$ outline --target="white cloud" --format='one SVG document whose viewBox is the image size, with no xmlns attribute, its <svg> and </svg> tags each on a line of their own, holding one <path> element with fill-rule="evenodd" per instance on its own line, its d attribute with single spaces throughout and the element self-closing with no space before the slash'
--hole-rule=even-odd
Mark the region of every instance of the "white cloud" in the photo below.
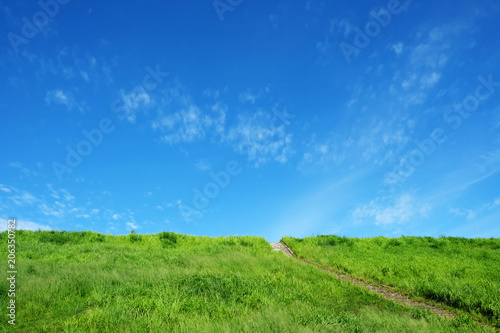
<svg viewBox="0 0 500 333">
<path fill-rule="evenodd" d="M 452 208 L 448 212 L 457 216 L 466 216 L 466 221 L 470 221 L 476 219 L 477 215 L 478 214 L 474 211 L 470 209 Z"/>
<path fill-rule="evenodd" d="M 161 140 L 169 144 L 184 143 L 190 143 L 203 140 L 210 134 L 216 134 L 223 135 L 225 126 L 226 116 L 226 108 L 223 104 L 216 102 L 205 112 L 194 102 L 189 94 L 185 92 L 185 88 L 178 83 L 176 86 L 165 90 L 162 95 L 161 104 L 157 111 L 157 119 L 152 122 L 152 129 L 162 133 Z"/>
<path fill-rule="evenodd" d="M 12 167 L 18 169 L 21 173 L 22 176 L 37 176 L 37 174 L 35 171 L 31 171 L 31 170 L 25 167 L 19 162 L 12 162 L 7 165 L 10 167 Z"/>
<path fill-rule="evenodd" d="M 0 190 L 4 192 L 10 193 L 11 191 L 9 188 L 5 187 L 3 186 L 5 185 L 0 184 Z"/>
<path fill-rule="evenodd" d="M 471 221 L 475 220 L 479 217 L 482 217 L 490 213 L 489 211 L 496 209 L 500 206 L 500 198 L 496 198 L 472 209 L 464 208 L 453 208 L 449 209 L 449 213 L 458 216 L 465 216 L 466 221 Z"/>
<path fill-rule="evenodd" d="M 500 112 L 496 111 L 498 112 L 494 112 L 498 114 L 497 115 L 495 122 L 494 120 L 493 129 L 494 130 L 496 130 L 500 128 Z M 497 110 L 499 110 L 498 108 Z"/>
<path fill-rule="evenodd" d="M 67 218 L 71 217 L 82 218 L 90 218 L 91 214 L 95 215 L 99 213 L 99 209 L 88 209 L 85 207 L 75 207 L 74 205 L 75 197 L 66 190 L 64 189 L 56 189 L 50 184 L 46 184 L 49 191 L 47 195 L 42 195 L 36 196 L 26 191 L 17 189 L 9 185 L 11 191 L 4 201 L 4 205 L 0 205 L 5 211 L 12 211 L 19 207 L 32 207 L 39 216 L 45 217 L 50 219 L 57 218 Z"/>
<path fill-rule="evenodd" d="M 427 97 L 427 95 L 423 93 L 419 92 L 411 92 L 404 97 L 406 98 L 405 105 L 407 107 L 413 105 L 418 105 L 424 103 Z"/>
<path fill-rule="evenodd" d="M 124 116 L 126 120 L 132 123 L 135 123 L 137 113 L 141 111 L 145 111 L 154 105 L 154 102 L 152 98 L 146 91 L 143 87 L 138 86 L 131 91 L 127 93 L 120 91 L 120 99 L 122 103 L 121 108 L 124 112 Z"/>
<path fill-rule="evenodd" d="M 336 129 L 325 136 L 319 137 L 315 135 L 311 136 L 311 139 L 304 144 L 302 159 L 299 163 L 299 169 L 304 169 L 309 166 L 314 167 L 322 167 L 327 168 L 333 165 L 338 165 L 349 162 L 353 163 L 372 164 L 381 166 L 396 159 L 397 155 L 405 146 L 411 138 L 411 131 L 407 125 L 407 115 L 399 113 L 391 116 L 381 116 L 365 118 L 359 118 L 355 120 L 357 126 L 352 126 L 344 129 L 340 127 Z"/>
<path fill-rule="evenodd" d="M 360 137 L 357 143 L 362 149 L 361 155 L 365 161 L 369 161 L 378 165 L 382 165 L 389 161 L 393 161 L 395 157 L 407 143 L 410 138 L 405 120 L 407 119 L 402 115 L 398 115 L 391 118 L 372 119 L 372 125 Z"/>
<path fill-rule="evenodd" d="M 160 129 L 162 132 L 168 132 L 161 137 L 163 141 L 171 144 L 181 142 L 192 142 L 204 139 L 206 134 L 206 130 L 211 127 L 213 122 L 211 118 L 203 114 L 199 108 L 196 105 L 192 104 L 185 108 L 172 114 L 168 114 L 153 122 L 152 126 L 154 130 Z"/>
<path fill-rule="evenodd" d="M 140 228 L 135 222 L 127 222 L 126 224 L 128 228 L 132 230 L 136 230 Z"/>
<path fill-rule="evenodd" d="M 65 105 L 68 111 L 73 111 L 71 110 L 76 109 L 79 111 L 83 111 L 83 108 L 76 101 L 72 94 L 72 93 L 63 91 L 59 89 L 55 90 L 49 91 L 46 94 L 45 101 L 47 105 L 54 104 Z"/>
<path fill-rule="evenodd" d="M 500 198 L 496 198 L 492 204 L 491 204 L 490 208 L 494 208 L 495 207 L 500 206 Z"/>
<path fill-rule="evenodd" d="M 68 104 L 68 98 L 66 94 L 61 90 L 56 90 L 52 91 L 49 91 L 46 98 L 48 103 L 52 102 L 52 101 L 56 102 L 60 104 Z"/>
<path fill-rule="evenodd" d="M 221 91 L 216 89 L 207 89 L 203 91 L 202 95 L 205 97 L 211 98 L 215 100 L 218 100 L 221 94 Z M 228 89 L 224 89 L 226 90 Z M 227 91 L 223 91 L 225 92 Z"/>
<path fill-rule="evenodd" d="M 386 204 L 387 198 L 375 199 L 368 204 L 360 205 L 356 208 L 352 214 L 353 218 L 357 221 L 368 219 L 373 220 L 376 225 L 385 225 L 400 224 L 410 222 L 412 218 L 421 217 L 426 217 L 430 207 L 429 205 L 416 202 L 415 198 L 409 194 L 405 193 L 396 198 L 392 204 Z"/>
<path fill-rule="evenodd" d="M 353 30 L 353 26 L 348 20 L 344 19 L 340 20 L 336 18 L 332 20 L 331 19 L 330 24 L 329 33 L 333 35 L 340 35 L 344 37 L 348 37 L 348 36 Z"/>
<path fill-rule="evenodd" d="M 324 40 L 316 42 L 316 49 L 319 53 L 321 62 L 328 61 L 327 59 L 330 58 L 335 51 L 334 50 L 338 45 L 340 40 L 344 40 L 346 41 L 353 30 L 353 26 L 348 20 L 344 19 L 340 20 L 336 18 L 330 21 L 329 30 L 325 33 Z"/>
<path fill-rule="evenodd" d="M 80 74 L 85 81 L 88 82 L 90 81 L 89 74 L 88 76 L 87 72 L 83 71 L 80 71 Z"/>
<path fill-rule="evenodd" d="M 262 98 L 268 94 L 271 90 L 270 86 L 266 86 L 266 87 L 260 90 L 256 93 L 252 92 L 252 90 L 251 89 L 247 89 L 247 90 L 239 94 L 239 99 L 241 103 L 251 102 L 249 103 L 254 104 L 255 104 L 257 100 L 261 99 Z"/>
<path fill-rule="evenodd" d="M 500 149 L 496 150 L 493 150 L 485 154 L 481 155 L 481 161 L 483 161 L 482 166 L 486 171 L 486 167 L 493 167 L 498 171 L 497 167 L 499 167 L 500 161 Z"/>
<path fill-rule="evenodd" d="M 55 209 L 54 207 L 50 207 L 46 204 L 45 203 L 41 203 L 38 207 L 42 214 L 49 216 L 60 217 L 64 216 L 65 215 L 63 210 L 61 209 Z"/>
<path fill-rule="evenodd" d="M 466 220 L 469 221 L 475 219 L 477 215 L 476 214 L 474 211 L 470 210 L 468 210 Z"/>
<path fill-rule="evenodd" d="M 286 163 L 291 152 L 291 147 L 292 135 L 287 133 L 284 124 L 277 125 L 277 119 L 268 113 L 262 111 L 258 111 L 250 116 L 240 116 L 237 125 L 229 129 L 226 140 L 237 153 L 248 155 L 249 160 L 254 161 L 257 166 L 271 159 L 275 160 L 281 163 Z"/>
<path fill-rule="evenodd" d="M 399 42 L 401 43 L 394 44 L 391 46 L 391 50 L 392 48 L 396 54 L 399 55 L 403 52 L 403 43 Z"/>
<path fill-rule="evenodd" d="M 435 72 L 431 72 L 433 73 L 427 74 L 422 76 L 420 80 L 422 90 L 423 89 L 432 88 L 440 79 L 441 78 L 441 74 Z"/>
<path fill-rule="evenodd" d="M 258 97 L 257 95 L 251 93 L 251 92 L 249 89 L 239 94 L 239 99 L 241 103 L 249 102 L 254 105 Z"/>
<path fill-rule="evenodd" d="M 414 73 L 412 73 L 410 77 L 402 82 L 401 86 L 403 87 L 401 88 L 407 89 L 411 87 L 416 81 L 417 79 L 417 75 Z"/>
<path fill-rule="evenodd" d="M 443 52 L 449 48 L 449 45 L 443 44 L 442 46 L 422 43 L 413 48 L 411 56 L 411 60 L 413 64 L 419 66 L 423 66 L 433 68 L 438 68 L 442 67 L 446 64 L 448 60 L 448 56 Z"/>
<path fill-rule="evenodd" d="M 34 222 L 22 220 L 17 220 L 16 227 L 17 230 L 29 230 L 33 231 L 42 230 L 51 230 L 50 226 L 39 224 Z M 0 218 L 0 232 L 2 232 L 8 230 L 8 221 L 4 219 Z"/>
<path fill-rule="evenodd" d="M 200 160 L 195 164 L 196 169 L 203 172 L 206 171 L 210 171 L 211 169 L 211 163 L 208 161 L 204 159 Z"/>
<path fill-rule="evenodd" d="M 193 208 L 188 205 L 184 205 L 180 199 L 176 203 L 179 214 L 180 214 L 184 221 L 188 223 L 193 222 L 197 219 L 203 218 L 203 214 L 207 211 L 205 210 L 200 210 Z"/>
<path fill-rule="evenodd" d="M 0 190 L 0 211 L 6 213 L 19 210 L 19 206 L 26 210 L 26 207 L 31 208 L 33 213 L 37 215 L 41 219 L 40 222 L 52 221 L 56 219 L 61 220 L 72 221 L 76 219 L 92 219 L 92 221 L 105 219 L 110 221 L 115 220 L 123 216 L 125 221 L 130 221 L 135 222 L 131 211 L 121 215 L 115 214 L 113 211 L 105 210 L 101 213 L 100 209 L 90 206 L 93 202 L 87 201 L 84 207 L 75 206 L 76 199 L 70 192 L 63 188 L 58 188 L 50 184 L 46 184 L 47 188 L 46 192 L 36 196 L 26 191 L 18 189 L 12 186 L 6 186 L 0 183 L 0 188 L 8 188 L 10 192 Z"/>
<path fill-rule="evenodd" d="M 340 141 L 331 134 L 326 138 L 319 141 L 314 134 L 308 143 L 306 143 L 301 161 L 299 163 L 298 168 L 302 170 L 308 165 L 312 165 L 324 167 L 327 167 L 332 164 L 338 165 L 346 158 L 346 150 L 345 152 L 346 145 L 350 144 L 347 140 L 343 142 Z"/>
<path fill-rule="evenodd" d="M 227 111 L 227 107 L 225 104 L 218 102 L 211 106 L 211 111 L 213 115 L 212 118 L 212 126 L 215 131 L 217 135 L 223 137 L 225 133 L 226 117 Z"/>
<path fill-rule="evenodd" d="M 187 93 L 182 85 L 178 84 L 163 91 L 157 112 L 157 118 L 151 123 L 153 130 L 161 134 L 160 140 L 169 144 L 186 143 L 192 143 L 206 140 L 231 147 L 235 152 L 247 155 L 249 159 L 258 165 L 270 160 L 274 160 L 285 164 L 291 153 L 291 144 L 292 136 L 286 132 L 285 128 L 292 116 L 285 112 L 278 112 L 276 104 L 270 113 L 255 106 L 255 111 L 244 113 L 236 119 L 232 119 L 231 127 L 226 124 L 227 105 L 217 99 L 219 94 L 209 90 L 203 93 L 204 97 L 215 99 L 203 108 L 194 102 L 192 97 Z M 239 94 L 240 101 L 253 103 L 270 91 L 270 87 L 265 87 L 255 94 L 249 90 Z M 197 163 L 198 170 L 206 170 L 207 166 Z"/>
<path fill-rule="evenodd" d="M 425 28 L 420 31 L 417 36 L 420 42 L 416 46 L 411 48 L 411 53 L 410 58 L 414 68 L 423 67 L 434 69 L 443 67 L 447 64 L 450 57 L 454 56 L 453 52 L 458 52 L 458 50 L 452 48 L 457 40 L 462 48 L 470 47 L 471 45 L 466 41 L 471 30 L 467 23 L 458 21 L 451 24 L 446 24 L 430 29 Z"/>
<path fill-rule="evenodd" d="M 53 185 L 51 184 L 47 184 L 47 186 L 51 193 L 50 196 L 56 199 L 61 199 L 68 203 L 74 200 L 76 198 L 70 194 L 66 189 L 60 189 L 58 190 L 54 189 Z"/>
<path fill-rule="evenodd" d="M 18 206 L 28 206 L 33 205 L 36 201 L 37 203 L 38 199 L 30 193 L 26 191 L 16 191 L 17 194 L 8 197 L 8 199 Z"/>
</svg>

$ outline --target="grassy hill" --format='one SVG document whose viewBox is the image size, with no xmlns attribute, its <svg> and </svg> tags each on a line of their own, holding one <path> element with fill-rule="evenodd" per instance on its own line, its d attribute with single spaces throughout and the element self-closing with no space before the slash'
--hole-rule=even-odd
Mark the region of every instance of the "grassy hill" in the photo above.
<svg viewBox="0 0 500 333">
<path fill-rule="evenodd" d="M 35 232 L 18 230 L 16 234 L 16 326 L 7 323 L 8 317 L 2 315 L 0 331 L 17 332 L 459 332 L 493 332 L 494 330 L 474 323 L 468 315 L 461 315 L 454 319 L 439 317 L 430 312 L 387 301 L 363 288 L 341 280 L 312 266 L 305 265 L 278 252 L 273 252 L 266 241 L 259 237 L 226 237 L 214 238 L 189 236 L 165 232 L 153 235 L 138 235 L 114 236 L 88 232 Z M 0 281 L 1 308 L 7 313 L 9 283 L 7 279 L 7 232 L 2 232 L 0 238 L 4 277 Z M 301 256 L 308 257 L 313 249 L 328 249 L 326 257 L 332 255 L 336 245 L 324 245 L 304 246 L 311 241 L 287 238 L 287 243 Z M 483 248 L 495 261 L 498 250 L 489 245 Z M 341 265 L 357 276 L 362 264 L 353 268 L 346 262 Z M 393 276 L 393 265 L 386 263 L 388 270 L 385 276 Z M 462 274 L 476 274 L 473 265 Z M 321 262 L 321 255 L 315 252 L 318 257 L 310 257 Z M 328 259 L 324 264 L 336 265 Z M 358 241 L 352 240 L 354 250 Z M 398 248 L 412 246 L 405 243 Z"/>
<path fill-rule="evenodd" d="M 500 328 L 500 239 L 471 239 L 447 237 L 436 238 L 426 237 L 413 237 L 389 238 L 381 237 L 362 239 L 333 236 L 319 236 L 300 239 L 286 237 L 282 239 L 292 250 L 296 256 L 375 285 L 381 284 L 391 286 L 393 290 L 403 293 L 415 299 L 423 298 L 441 303 L 453 308 L 460 309 L 468 313 L 475 319 Z"/>
</svg>

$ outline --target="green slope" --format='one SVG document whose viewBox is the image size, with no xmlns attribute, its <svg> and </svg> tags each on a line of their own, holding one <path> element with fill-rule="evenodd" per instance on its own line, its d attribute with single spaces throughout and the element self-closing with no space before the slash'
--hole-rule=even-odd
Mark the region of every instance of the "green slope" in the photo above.
<svg viewBox="0 0 500 333">
<path fill-rule="evenodd" d="M 89 232 L 41 232 L 17 231 L 16 239 L 16 327 L 9 325 L 7 316 L 2 316 L 0 331 L 17 332 L 446 332 L 480 332 L 486 330 L 462 316 L 457 319 L 445 319 L 423 310 L 410 308 L 387 301 L 365 290 L 338 279 L 311 266 L 304 265 L 278 252 L 274 252 L 262 237 L 225 237 L 217 238 L 186 236 L 172 233 L 149 235 L 106 236 Z M 0 282 L 1 307 L 6 314 L 8 283 L 5 277 Z M 6 273 L 7 255 L 7 233 L 0 233 L 1 252 Z"/>
<path fill-rule="evenodd" d="M 382 284 L 391 286 L 396 290 L 416 298 L 423 298 L 439 302 L 471 314 L 473 318 L 500 328 L 500 239 L 471 239 L 447 237 L 436 238 L 426 237 L 404 237 L 391 239 L 383 237 L 362 239 L 333 236 L 318 236 L 301 239 L 286 237 L 282 240 L 290 247 L 297 257 L 305 259 L 375 285 Z"/>
</svg>

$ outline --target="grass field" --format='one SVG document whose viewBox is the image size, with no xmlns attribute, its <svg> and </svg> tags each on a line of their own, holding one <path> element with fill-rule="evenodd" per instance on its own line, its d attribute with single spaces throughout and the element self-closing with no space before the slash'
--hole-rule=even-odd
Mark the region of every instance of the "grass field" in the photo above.
<svg viewBox="0 0 500 333">
<path fill-rule="evenodd" d="M 425 310 L 412 308 L 388 301 L 359 287 L 274 251 L 262 237 L 226 237 L 216 238 L 187 236 L 165 232 L 154 235 L 139 235 L 113 236 L 87 232 L 19 231 L 16 235 L 16 326 L 7 323 L 8 317 L 2 314 L 0 331 L 7 332 L 342 332 L 493 332 L 494 330 L 474 323 L 467 314 L 454 319 L 441 318 Z M 7 235 L 4 231 L 0 236 L 4 261 L 4 277 L 0 282 L 1 308 L 6 312 L 9 285 L 6 279 L 7 249 Z M 317 251 L 318 256 L 325 247 L 321 245 L 302 246 L 311 241 L 289 240 L 298 252 Z M 485 245 L 484 252 L 496 259 L 492 245 Z M 481 284 L 474 283 L 474 288 L 480 288 Z M 334 252 L 325 252 L 327 258 Z"/>
<path fill-rule="evenodd" d="M 500 328 L 500 239 L 470 239 L 446 237 L 437 238 L 425 237 L 403 237 L 390 239 L 383 237 L 361 239 L 332 236 L 319 236 L 300 239 L 286 237 L 282 239 L 292 250 L 296 256 L 375 285 L 385 284 L 416 299 L 420 297 L 442 303 L 454 308 L 468 312 L 473 318 Z"/>
</svg>

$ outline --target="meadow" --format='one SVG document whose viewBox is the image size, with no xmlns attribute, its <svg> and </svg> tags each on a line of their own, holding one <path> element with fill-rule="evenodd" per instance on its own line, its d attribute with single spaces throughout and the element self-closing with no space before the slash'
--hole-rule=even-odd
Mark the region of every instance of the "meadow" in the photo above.
<svg viewBox="0 0 500 333">
<path fill-rule="evenodd" d="M 429 237 L 409 237 L 391 238 L 379 237 L 362 239 L 333 236 L 317 236 L 301 239 L 286 237 L 282 239 L 298 257 L 374 285 L 385 285 L 398 292 L 417 300 L 429 300 L 446 306 L 451 309 L 456 309 L 466 312 L 475 320 L 500 328 L 500 239 L 473 239 L 446 237 L 435 238 Z"/>
<path fill-rule="evenodd" d="M 477 324 L 465 313 L 453 319 L 438 316 L 426 310 L 414 308 L 388 301 L 363 288 L 341 280 L 310 265 L 305 265 L 278 252 L 273 252 L 265 239 L 258 237 L 195 237 L 167 232 L 151 235 L 132 234 L 121 236 L 104 235 L 91 232 L 20 231 L 16 232 L 16 263 L 17 267 L 16 292 L 16 326 L 7 324 L 8 317 L 2 315 L 0 331 L 5 332 L 341 332 L 494 332 L 493 328 Z M 8 285 L 7 279 L 7 232 L 2 232 L 0 237 L 4 276 L 0 281 L 1 307 L 6 314 Z M 328 247 L 321 245 L 302 246 L 310 242 L 288 239 L 294 250 L 303 254 Z M 491 245 L 484 246 L 486 253 L 492 252 Z M 488 254 L 493 261 L 496 254 Z M 356 269 L 348 269 L 352 274 Z"/>
</svg>

